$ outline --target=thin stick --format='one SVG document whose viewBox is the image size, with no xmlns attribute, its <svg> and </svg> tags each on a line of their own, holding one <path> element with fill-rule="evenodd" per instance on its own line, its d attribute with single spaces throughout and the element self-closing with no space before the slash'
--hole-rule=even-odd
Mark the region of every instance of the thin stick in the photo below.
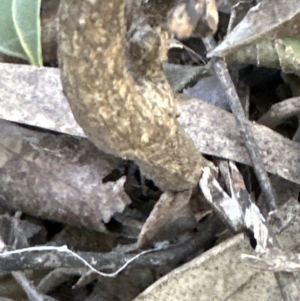
<svg viewBox="0 0 300 301">
<path fill-rule="evenodd" d="M 239 130 L 242 136 L 250 158 L 252 162 L 255 173 L 258 179 L 262 190 L 266 198 L 267 203 L 269 212 L 270 211 L 276 210 L 275 193 L 272 187 L 267 173 L 265 170 L 263 162 L 259 154 L 258 148 L 256 143 L 248 120 L 246 119 L 245 114 L 238 96 L 233 83 L 229 74 L 227 66 L 223 58 L 215 58 L 214 68 L 226 93 L 228 99 L 230 103 L 231 109 L 237 121 L 239 128 Z M 212 37 L 203 38 L 203 42 L 208 52 L 215 48 L 215 43 Z"/>
<path fill-rule="evenodd" d="M 53 246 L 44 246 L 30 247 L 11 251 L 7 251 L 1 254 L 0 253 L 0 257 L 4 257 L 8 256 L 12 254 L 20 254 L 21 257 L 24 252 L 43 251 L 48 250 L 52 251 L 63 252 L 67 253 L 76 258 L 92 271 L 101 276 L 108 277 L 115 277 L 122 271 L 132 262 L 141 256 L 148 253 L 160 250 L 162 248 L 160 247 L 153 249 L 143 251 L 130 259 L 122 266 L 116 271 L 111 273 L 106 273 L 99 271 L 93 267 L 93 266 L 80 256 L 71 250 L 65 245 L 64 245 L 59 247 Z"/>
</svg>

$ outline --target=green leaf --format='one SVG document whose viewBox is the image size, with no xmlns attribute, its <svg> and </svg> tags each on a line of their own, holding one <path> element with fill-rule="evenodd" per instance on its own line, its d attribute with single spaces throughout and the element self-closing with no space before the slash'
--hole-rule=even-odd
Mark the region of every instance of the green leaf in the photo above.
<svg viewBox="0 0 300 301">
<path fill-rule="evenodd" d="M 32 64 L 42 66 L 41 36 L 40 15 L 40 10 L 41 0 L 2 0 L 1 3 L 0 26 L 0 51 L 7 55 L 13 56 L 27 60 Z"/>
<path fill-rule="evenodd" d="M 12 12 L 13 20 L 17 34 L 24 51 L 25 52 L 30 63 L 35 65 L 42 66 L 41 36 L 40 16 L 40 12 L 41 0 L 12 0 Z"/>
<path fill-rule="evenodd" d="M 235 52 L 230 53 L 226 58 L 226 63 L 233 65 L 239 64 L 240 65 L 246 64 L 244 65 L 252 64 L 254 65 L 280 69 L 286 73 L 293 73 L 300 76 L 300 40 L 295 38 L 284 38 L 270 41 L 266 40 L 256 44 L 238 48 Z"/>
<path fill-rule="evenodd" d="M 12 0 L 3 0 L 1 4 L 0 25 L 0 51 L 7 55 L 18 57 L 23 59 L 27 59 L 26 55 L 23 51 L 23 49 L 16 32 L 14 26 L 12 18 L 12 13 L 11 9 L 12 5 Z"/>
<path fill-rule="evenodd" d="M 300 40 L 298 39 L 290 38 L 287 38 L 283 39 L 284 43 L 288 49 L 288 47 L 291 47 L 291 51 L 293 52 L 296 57 L 300 58 Z"/>
<path fill-rule="evenodd" d="M 276 41 L 276 48 L 282 70 L 286 73 L 294 73 L 299 76 L 300 74 L 300 41 L 299 39 L 289 38 L 284 38 L 284 39 Z"/>
</svg>

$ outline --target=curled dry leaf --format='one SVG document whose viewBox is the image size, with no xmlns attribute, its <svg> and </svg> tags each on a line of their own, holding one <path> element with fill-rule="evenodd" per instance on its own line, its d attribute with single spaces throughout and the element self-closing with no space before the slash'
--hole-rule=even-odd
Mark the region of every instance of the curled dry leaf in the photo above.
<svg viewBox="0 0 300 301">
<path fill-rule="evenodd" d="M 204 169 L 203 173 L 199 182 L 199 185 L 208 203 L 214 208 L 216 212 L 218 212 L 227 223 L 234 232 L 239 232 L 245 227 L 243 217 L 243 212 L 241 207 L 239 203 L 236 199 L 232 199 L 222 188 L 216 179 L 211 173 L 209 169 Z"/>
<path fill-rule="evenodd" d="M 114 213 L 121 212 L 130 201 L 123 188 L 125 177 L 115 182 L 102 183 L 102 178 L 106 175 L 120 163 L 120 159 L 105 154 L 98 150 L 89 142 L 85 139 L 78 139 L 64 135 L 47 134 L 29 130 L 8 122 L 1 121 L 0 142 L 0 187 L 1 201 L 16 210 L 20 210 L 30 214 L 78 226 L 83 226 L 100 231 L 105 231 L 105 227 L 101 221 L 108 222 Z"/>
</svg>

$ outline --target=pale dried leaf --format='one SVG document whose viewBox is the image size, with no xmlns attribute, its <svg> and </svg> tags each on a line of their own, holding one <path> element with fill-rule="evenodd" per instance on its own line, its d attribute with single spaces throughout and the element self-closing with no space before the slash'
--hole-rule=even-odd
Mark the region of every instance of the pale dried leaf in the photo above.
<svg viewBox="0 0 300 301">
<path fill-rule="evenodd" d="M 229 162 L 230 171 L 229 180 L 231 185 L 227 188 L 231 190 L 231 197 L 225 192 L 217 181 L 212 175 L 209 169 L 205 167 L 199 183 L 205 197 L 208 202 L 223 218 L 234 232 L 240 232 L 247 228 L 252 231 L 257 242 L 256 251 L 261 252 L 266 250 L 267 245 L 272 245 L 272 242 L 269 236 L 269 232 L 264 218 L 261 214 L 258 208 L 252 201 L 249 194 L 246 189 L 243 179 L 237 168 L 233 162 Z"/>
<path fill-rule="evenodd" d="M 197 148 L 204 153 L 232 160 L 233 161 L 251 165 L 251 161 L 243 144 L 243 140 L 236 126 L 236 122 L 233 116 L 229 113 L 225 111 L 199 100 L 192 99 L 181 103 L 177 110 L 180 111 L 179 122 L 189 136 L 194 142 Z M 254 137 L 258 145 L 260 154 L 265 165 L 267 171 L 278 175 L 295 183 L 300 184 L 299 171 L 295 171 L 300 167 L 300 145 L 287 139 L 265 127 L 252 124 L 252 129 Z"/>
<path fill-rule="evenodd" d="M 26 124 L 77 136 L 84 136 L 83 131 L 78 125 L 74 118 L 73 114 L 67 101 L 63 94 L 59 69 L 42 67 L 42 68 L 26 65 L 21 65 L 0 63 L 0 118 L 12 121 Z"/>
<path fill-rule="evenodd" d="M 241 231 L 245 226 L 244 222 L 242 209 L 236 199 L 232 199 L 222 188 L 209 169 L 204 168 L 199 184 L 202 191 L 207 201 L 227 222 L 230 226 L 235 232 Z"/>
</svg>

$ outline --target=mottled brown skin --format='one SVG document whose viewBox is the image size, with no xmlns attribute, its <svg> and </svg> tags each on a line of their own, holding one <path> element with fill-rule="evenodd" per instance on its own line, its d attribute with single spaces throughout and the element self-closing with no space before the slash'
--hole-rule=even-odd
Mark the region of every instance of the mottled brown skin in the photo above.
<svg viewBox="0 0 300 301">
<path fill-rule="evenodd" d="M 59 60 L 64 91 L 77 121 L 82 127 L 87 136 L 103 151 L 124 158 L 134 160 L 140 167 L 145 175 L 154 180 L 157 185 L 164 190 L 178 191 L 188 189 L 196 184 L 200 176 L 202 166 L 206 166 L 206 161 L 196 149 L 193 143 L 178 125 L 176 117 L 175 97 L 162 71 L 160 59 L 161 39 L 157 32 L 150 27 L 140 10 L 138 0 L 129 8 L 134 11 L 131 21 L 126 20 L 125 1 L 121 0 L 108 1 L 96 0 L 75 1 L 69 0 L 62 0 L 59 13 L 60 26 L 59 51 Z M 130 29 L 127 35 L 127 29 L 130 25 Z"/>
</svg>

